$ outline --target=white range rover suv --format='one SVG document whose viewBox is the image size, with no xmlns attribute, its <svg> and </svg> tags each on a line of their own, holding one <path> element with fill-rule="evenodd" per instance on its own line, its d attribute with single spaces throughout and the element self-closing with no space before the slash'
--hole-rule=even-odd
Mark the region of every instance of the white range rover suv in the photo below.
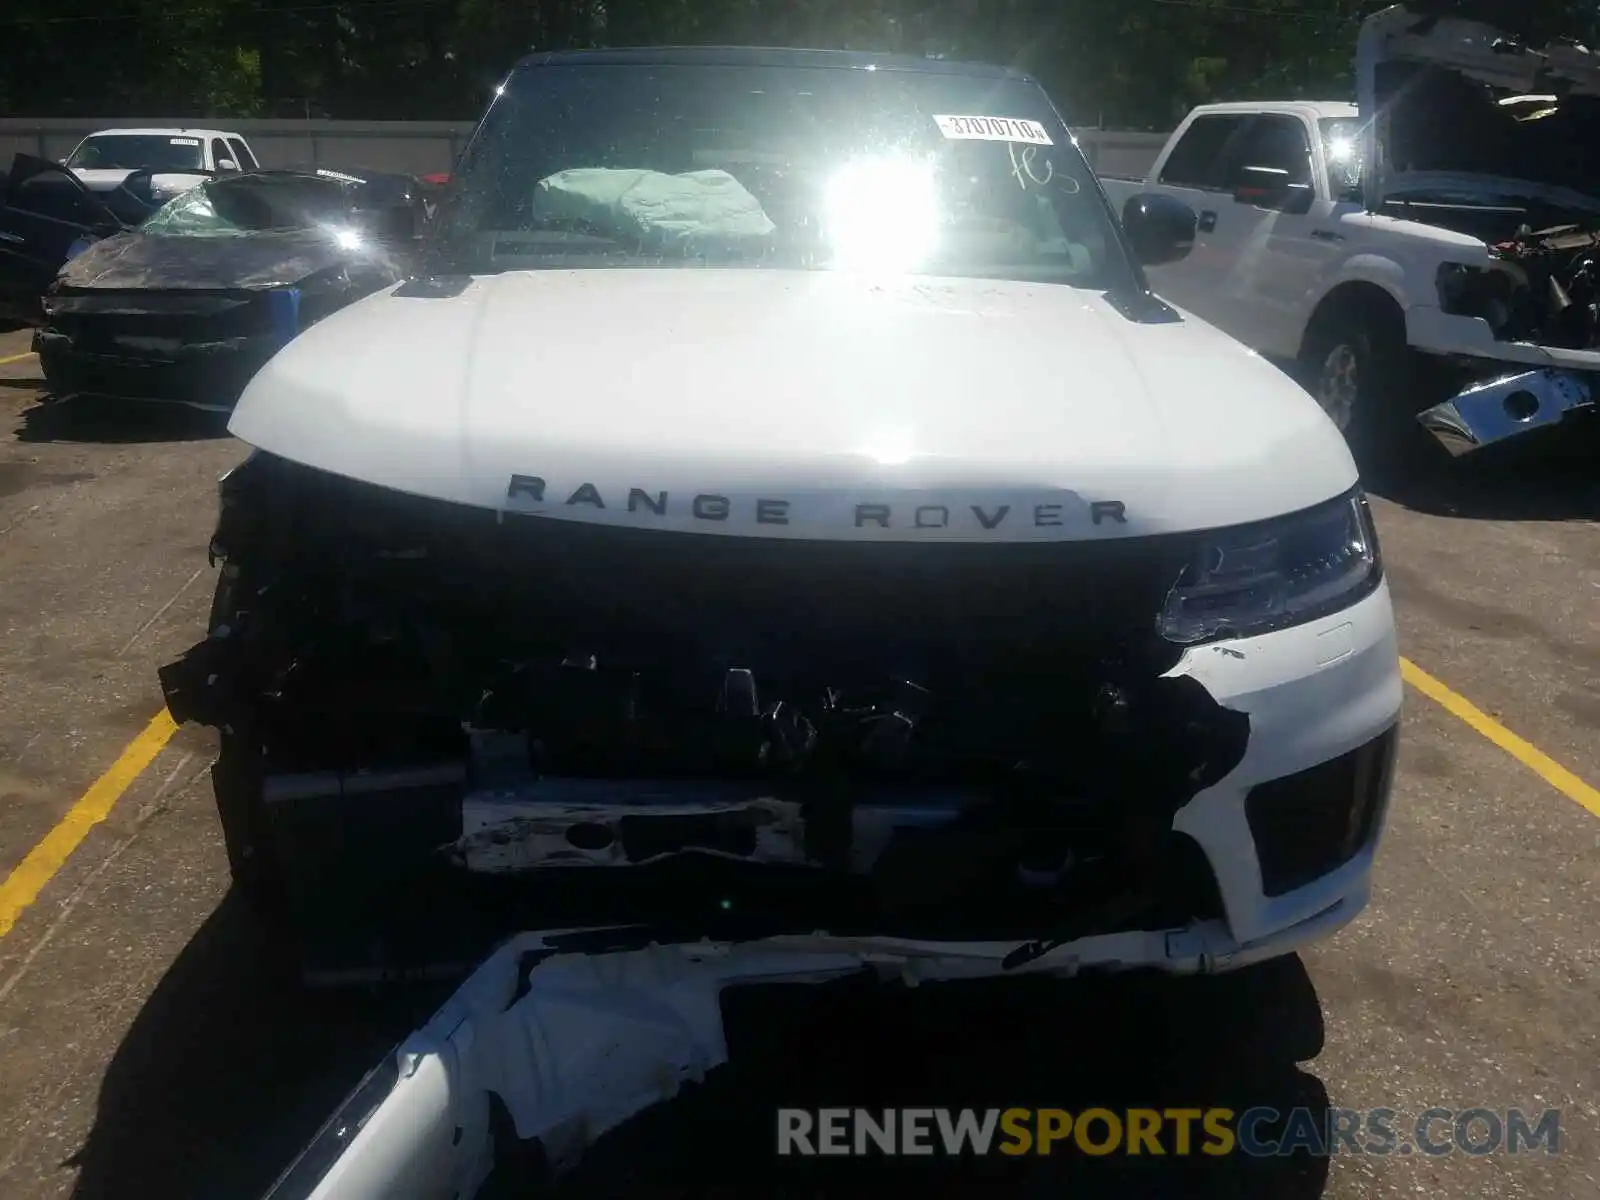
<svg viewBox="0 0 1600 1200">
<path fill-rule="evenodd" d="M 224 563 L 208 637 L 161 674 L 171 713 L 223 730 L 215 791 L 235 877 L 254 897 L 320 936 L 347 916 L 367 946 L 420 965 L 430 919 L 462 957 L 468 919 L 506 904 L 524 929 L 629 921 L 661 940 L 812 935 L 918 955 L 957 953 L 982 970 L 1220 970 L 1288 952 L 1342 926 L 1362 908 L 1390 789 L 1402 692 L 1391 606 L 1370 514 L 1346 443 L 1312 399 L 1261 358 L 1150 294 L 1141 267 L 1187 254 L 1196 217 L 1173 197 L 1150 196 L 1118 223 L 1062 118 L 1036 82 L 1012 70 L 854 53 L 697 49 L 538 54 L 510 72 L 469 144 L 436 217 L 424 272 L 318 323 L 269 361 L 244 392 L 229 429 L 255 450 L 225 480 L 213 552 Z"/>
</svg>

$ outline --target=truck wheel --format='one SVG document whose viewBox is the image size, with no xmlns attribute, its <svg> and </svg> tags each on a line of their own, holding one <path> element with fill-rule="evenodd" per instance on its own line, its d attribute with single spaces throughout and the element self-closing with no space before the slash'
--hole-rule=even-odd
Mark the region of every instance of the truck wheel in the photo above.
<svg viewBox="0 0 1600 1200">
<path fill-rule="evenodd" d="M 1411 389 L 1415 372 L 1412 353 L 1406 342 L 1401 321 L 1365 307 L 1350 307 L 1318 317 L 1307 337 L 1301 360 L 1305 385 L 1344 436 L 1362 470 L 1394 467 L 1404 460 L 1416 444 L 1420 430 L 1413 419 L 1417 404 Z"/>
</svg>

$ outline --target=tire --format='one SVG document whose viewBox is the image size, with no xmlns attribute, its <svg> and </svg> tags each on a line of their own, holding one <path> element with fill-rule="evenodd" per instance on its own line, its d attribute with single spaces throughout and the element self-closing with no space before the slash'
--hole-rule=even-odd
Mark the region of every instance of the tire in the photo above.
<svg viewBox="0 0 1600 1200">
<path fill-rule="evenodd" d="M 63 366 L 59 352 L 42 348 L 37 351 L 40 368 L 40 373 L 46 384 L 47 390 L 52 399 L 60 399 L 63 394 L 60 390 L 63 373 Z"/>
<path fill-rule="evenodd" d="M 1421 374 L 1416 356 L 1406 342 L 1402 316 L 1370 304 L 1351 303 L 1318 315 L 1307 335 L 1301 358 L 1304 385 L 1342 432 L 1362 473 L 1382 473 L 1406 465 L 1418 452 L 1426 436 L 1414 418 L 1419 409 Z"/>
</svg>

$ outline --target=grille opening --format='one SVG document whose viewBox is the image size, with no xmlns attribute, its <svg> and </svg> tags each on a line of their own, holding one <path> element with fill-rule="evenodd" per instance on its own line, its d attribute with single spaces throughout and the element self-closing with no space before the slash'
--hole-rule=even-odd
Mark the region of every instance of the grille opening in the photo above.
<svg viewBox="0 0 1600 1200">
<path fill-rule="evenodd" d="M 274 808 L 283 861 L 299 864 L 308 897 L 337 881 L 342 913 L 389 924 L 403 911 L 427 920 L 446 910 L 401 876 L 473 882 L 473 903 L 548 924 L 622 920 L 778 932 L 812 929 L 932 937 L 1062 937 L 1180 926 L 1222 914 L 1214 877 L 1197 845 L 1171 829 L 1175 812 L 1243 759 L 1250 720 L 1221 707 L 1197 679 L 1163 676 L 1182 651 L 1158 639 L 1154 616 L 1193 548 L 1191 538 L 1122 539 L 1084 544 L 875 544 L 780 541 L 619 528 L 499 514 L 407 496 L 257 457 L 229 477 L 215 546 L 237 584 L 213 625 L 227 628 L 162 673 L 172 712 L 237 731 L 277 794 L 299 797 Z M 452 761 L 467 766 L 463 783 L 448 795 L 430 782 L 388 801 L 362 781 Z M 414 803 L 429 812 L 430 841 L 397 830 L 393 814 Z M 371 903 L 355 896 L 356 862 L 382 878 Z M 767 814 L 761 822 L 712 814 L 717 806 Z M 470 800 L 485 817 L 469 831 L 461 814 Z M 493 771 L 479 748 L 494 739 Z"/>
<path fill-rule="evenodd" d="M 1397 727 L 1350 752 L 1306 770 L 1255 786 L 1246 797 L 1246 816 L 1256 845 L 1265 895 L 1280 896 L 1312 882 L 1350 861 L 1373 837 L 1391 781 L 1398 738 Z"/>
</svg>

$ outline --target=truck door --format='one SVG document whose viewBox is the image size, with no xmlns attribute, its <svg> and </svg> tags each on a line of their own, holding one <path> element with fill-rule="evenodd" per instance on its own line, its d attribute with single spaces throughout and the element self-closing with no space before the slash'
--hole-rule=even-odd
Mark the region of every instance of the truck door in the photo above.
<svg viewBox="0 0 1600 1200">
<path fill-rule="evenodd" d="M 1227 148 L 1236 141 L 1251 119 L 1248 113 L 1212 113 L 1196 116 L 1185 128 L 1167 154 L 1156 181 L 1159 190 L 1187 203 L 1200 217 L 1192 253 L 1180 261 L 1146 269 L 1155 293 L 1206 321 L 1221 324 L 1218 303 L 1223 283 L 1231 271 L 1218 227 L 1219 215 L 1232 201 L 1226 178 Z"/>
<path fill-rule="evenodd" d="M 1298 353 L 1300 336 L 1328 259 L 1339 252 L 1335 241 L 1312 233 L 1331 234 L 1333 206 L 1315 175 L 1313 152 L 1307 123 L 1295 114 L 1258 114 L 1228 150 L 1227 162 L 1229 202 L 1218 220 L 1222 250 L 1231 264 L 1222 284 L 1218 324 L 1241 341 L 1265 353 L 1288 357 Z"/>
<path fill-rule="evenodd" d="M 56 163 L 19 153 L 14 158 L 0 202 L 0 318 L 34 324 L 42 320 L 38 298 L 52 283 L 62 265 L 86 243 L 121 230 L 124 224 L 69 170 Z"/>
</svg>

